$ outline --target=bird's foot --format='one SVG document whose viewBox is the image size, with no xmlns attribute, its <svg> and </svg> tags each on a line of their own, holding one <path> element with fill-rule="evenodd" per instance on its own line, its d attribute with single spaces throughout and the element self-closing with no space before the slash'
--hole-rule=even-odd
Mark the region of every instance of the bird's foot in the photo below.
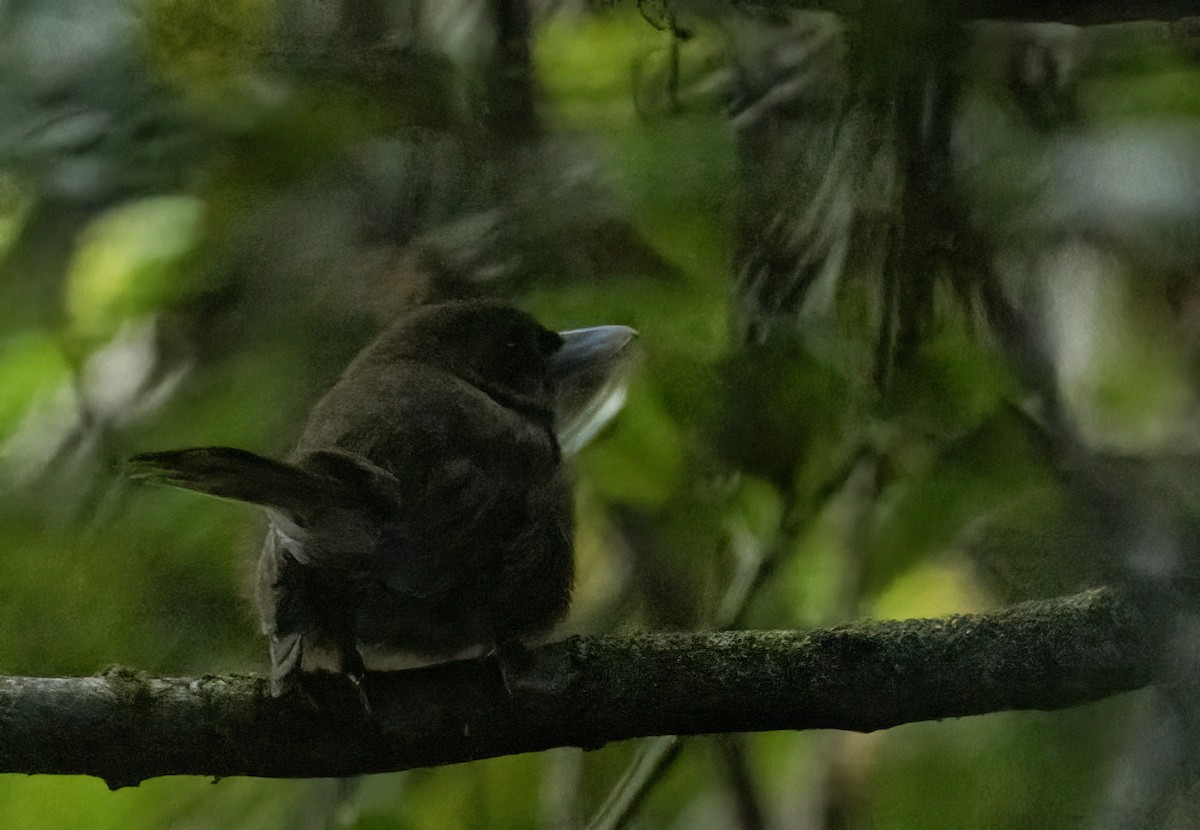
<svg viewBox="0 0 1200 830">
<path fill-rule="evenodd" d="M 368 718 L 374 714 L 364 686 L 365 672 L 349 672 L 345 675 L 356 693 L 363 712 Z"/>
<path fill-rule="evenodd" d="M 521 688 L 520 676 L 523 671 L 528 669 L 532 661 L 528 648 L 520 640 L 510 639 L 496 644 L 492 651 L 500 671 L 501 680 L 504 688 L 509 697 L 514 697 L 514 688 Z"/>
</svg>

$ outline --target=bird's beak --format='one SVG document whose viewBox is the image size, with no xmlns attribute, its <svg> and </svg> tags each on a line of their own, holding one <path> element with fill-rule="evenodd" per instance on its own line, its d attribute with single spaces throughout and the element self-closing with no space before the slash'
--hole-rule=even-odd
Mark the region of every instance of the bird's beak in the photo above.
<svg viewBox="0 0 1200 830">
<path fill-rule="evenodd" d="M 628 346 L 638 332 L 629 327 L 617 324 L 558 332 L 564 341 L 550 359 L 552 377 L 555 384 L 555 431 L 564 454 L 572 455 L 585 445 L 621 408 L 625 398 L 626 376 L 632 350 Z"/>
</svg>

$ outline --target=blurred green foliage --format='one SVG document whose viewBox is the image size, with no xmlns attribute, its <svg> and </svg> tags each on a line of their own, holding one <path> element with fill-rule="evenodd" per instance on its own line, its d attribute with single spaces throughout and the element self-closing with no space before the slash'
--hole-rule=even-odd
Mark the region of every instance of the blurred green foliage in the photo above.
<svg viewBox="0 0 1200 830">
<path fill-rule="evenodd" d="M 89 674 L 115 663 L 171 674 L 262 670 L 265 660 L 244 598 L 261 526 L 255 511 L 181 493 L 134 491 L 119 477 L 119 460 L 138 450 L 222 443 L 276 455 L 287 451 L 307 410 L 354 352 L 400 307 L 449 293 L 501 291 L 554 327 L 617 321 L 638 327 L 643 355 L 621 416 L 578 458 L 580 587 L 568 630 L 827 625 L 861 614 L 934 616 L 1077 588 L 1107 578 L 1111 564 L 1067 555 L 1096 542 L 1100 505 L 1080 513 L 1021 404 L 1030 390 L 971 306 L 938 293 L 919 343 L 883 385 L 875 373 L 881 327 L 870 261 L 848 266 L 834 315 L 805 318 L 791 335 L 744 345 L 730 324 L 731 274 L 738 246 L 739 143 L 715 92 L 738 22 L 686 19 L 687 41 L 649 24 L 632 4 L 538 19 L 532 51 L 543 132 L 585 151 L 586 165 L 551 167 L 545 180 L 563 184 L 516 206 L 531 146 L 491 147 L 481 114 L 482 83 L 445 43 L 473 42 L 456 29 L 381 44 L 363 61 L 343 61 L 347 47 L 321 18 L 313 49 L 276 41 L 281 3 L 147 0 L 135 12 L 136 52 L 157 116 L 133 146 L 53 145 L 31 165 L 10 132 L 0 132 L 0 258 L 9 287 L 37 277 L 35 205 L 90 182 L 76 238 L 64 238 L 56 314 L 15 323 L 0 336 L 0 673 Z M 775 734 L 745 736 L 750 769 L 776 827 L 1092 827 L 1131 706 L 1120 698 L 1062 713 L 1015 713 L 898 728 L 877 735 Z M 576 825 L 602 801 L 636 748 L 621 744 L 585 754 L 570 750 L 348 781 L 156 780 L 113 794 L 95 779 L 0 777 L 0 827 L 468 828 Z M 1163 303 L 1145 299 L 1157 276 L 1137 251 L 1093 299 L 1105 328 L 1080 371 L 1061 380 L 1081 422 L 1119 448 L 1161 447 L 1195 406 L 1193 358 Z M 1002 247 L 1034 246 L 1062 231 L 1049 200 L 1053 143 L 1022 122 L 1004 85 L 988 78 L 961 90 L 965 140 L 975 138 L 963 189 Z M 1078 89 L 1078 106 L 1098 123 L 1200 117 L 1200 68 L 1178 52 L 1134 38 L 1106 48 Z M 712 745 L 693 740 L 646 799 L 634 827 L 735 827 L 734 797 Z M 537 233 L 568 215 L 621 227 L 616 248 L 643 248 L 643 260 L 612 258 L 563 280 L 498 261 L 509 246 L 530 262 L 527 237 L 492 233 L 495 215 L 528 218 L 534 247 L 574 236 Z M 865 83 L 920 71 L 912 50 L 937 20 L 878 3 L 851 45 L 870 52 Z M 165 149 L 145 187 L 94 184 L 113 163 L 183 133 L 188 153 Z M 440 258 L 441 234 L 484 252 L 467 280 Z M 59 93 L 77 110 L 118 118 L 76 79 Z M 85 29 L 102 4 L 62 7 Z M 591 175 L 602 184 L 573 191 L 568 183 Z M 629 262 L 659 263 L 653 276 Z"/>
<path fill-rule="evenodd" d="M 81 238 L 67 277 L 65 304 L 69 332 L 74 337 L 102 341 L 110 338 L 122 324 L 177 301 L 178 281 L 182 261 L 198 244 L 204 206 L 199 199 L 184 194 L 145 199 L 111 210 L 92 222 Z"/>
</svg>

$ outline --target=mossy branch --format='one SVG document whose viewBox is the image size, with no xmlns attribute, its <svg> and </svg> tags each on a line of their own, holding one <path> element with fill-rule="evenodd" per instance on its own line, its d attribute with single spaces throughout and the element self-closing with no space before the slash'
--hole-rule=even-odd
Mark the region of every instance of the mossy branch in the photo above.
<svg viewBox="0 0 1200 830">
<path fill-rule="evenodd" d="M 916 721 L 1025 709 L 1049 710 L 1080 704 L 1144 686 L 1153 680 L 1159 624 L 1115 590 L 1099 589 L 1059 599 L 1021 604 L 1001 611 L 928 620 L 869 621 L 814 631 L 752 631 L 569 638 L 525 653 L 502 674 L 493 657 L 367 677 L 372 713 L 365 714 L 354 691 L 338 677 L 312 676 L 299 693 L 272 700 L 262 679 L 250 677 L 155 678 L 119 669 L 86 678 L 0 678 L 0 772 L 86 774 L 101 777 L 114 789 L 160 775 L 299 777 L 348 776 L 454 763 L 565 746 L 596 748 L 613 741 L 647 736 L 823 728 L 870 731 Z"/>
</svg>

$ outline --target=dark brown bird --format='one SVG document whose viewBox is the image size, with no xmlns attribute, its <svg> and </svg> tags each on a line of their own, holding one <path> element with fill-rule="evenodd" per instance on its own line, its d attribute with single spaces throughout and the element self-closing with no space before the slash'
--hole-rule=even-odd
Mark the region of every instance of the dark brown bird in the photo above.
<svg viewBox="0 0 1200 830">
<path fill-rule="evenodd" d="M 312 669 L 330 652 L 338 669 L 359 685 L 374 646 L 385 656 L 406 655 L 433 661 L 543 635 L 567 613 L 573 577 L 573 515 L 571 487 L 562 456 L 578 448 L 621 404 L 628 343 L 636 332 L 620 325 L 555 333 L 522 312 L 488 300 L 426 306 L 401 319 L 356 357 L 335 386 L 315 406 L 294 452 L 282 463 L 233 448 L 212 447 L 143 454 L 130 459 L 131 476 L 264 506 L 270 519 L 260 559 L 257 602 L 270 649 L 272 694 L 279 695 L 301 669 Z"/>
</svg>

